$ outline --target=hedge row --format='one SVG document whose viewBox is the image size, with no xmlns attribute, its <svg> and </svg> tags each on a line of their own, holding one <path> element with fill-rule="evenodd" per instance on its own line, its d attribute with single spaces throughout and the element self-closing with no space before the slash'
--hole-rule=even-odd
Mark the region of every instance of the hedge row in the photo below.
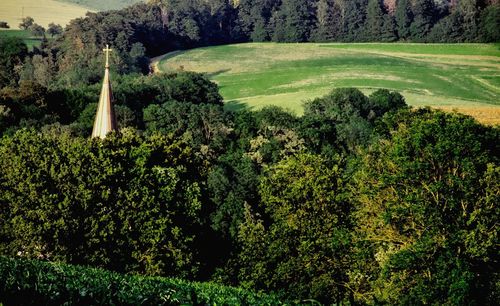
<svg viewBox="0 0 500 306">
<path fill-rule="evenodd" d="M 246 290 L 207 283 L 190 282 L 173 278 L 145 277 L 134 275 L 125 275 L 100 269 L 30 260 L 14 259 L 0 256 L 0 304 L 11 305 L 127 305 L 285 305 L 275 296 L 250 292 Z"/>
</svg>

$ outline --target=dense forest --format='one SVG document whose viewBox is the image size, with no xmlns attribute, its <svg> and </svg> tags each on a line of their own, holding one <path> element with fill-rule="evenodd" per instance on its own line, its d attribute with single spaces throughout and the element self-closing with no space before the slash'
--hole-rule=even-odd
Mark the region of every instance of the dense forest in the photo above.
<svg viewBox="0 0 500 306">
<path fill-rule="evenodd" d="M 339 89 L 324 97 L 307 102 L 305 115 L 297 117 L 277 107 L 269 107 L 257 112 L 224 110 L 215 85 L 194 74 L 179 74 L 124 81 L 116 89 L 119 106 L 121 133 L 109 136 L 103 141 L 80 136 L 88 134 L 95 105 L 84 110 L 74 124 L 46 124 L 40 129 L 22 129 L 8 133 L 0 141 L 0 254 L 101 267 L 120 272 L 179 277 L 194 280 L 206 280 L 276 293 L 290 300 L 312 299 L 325 303 L 373 304 L 378 303 L 414 305 L 428 303 L 493 305 L 499 300 L 498 249 L 500 128 L 481 125 L 470 117 L 425 109 L 415 110 L 408 107 L 399 93 L 380 89 L 368 97 L 355 89 Z M 197 82 L 204 88 L 195 94 L 191 91 Z M 136 101 L 152 101 L 148 106 Z M 121 112 L 126 107 L 134 111 Z"/>
<path fill-rule="evenodd" d="M 21 39 L 0 37 L 0 255 L 92 266 L 126 273 L 209 281 L 273 293 L 298 301 L 312 299 L 327 304 L 417 304 L 496 305 L 500 299 L 498 220 L 500 216 L 500 128 L 482 125 L 466 115 L 409 107 L 401 94 L 381 88 L 367 96 L 357 89 L 343 88 L 304 103 L 304 116 L 297 116 L 277 107 L 233 112 L 225 109 L 218 87 L 203 75 L 185 71 L 150 75 L 148 57 L 174 50 L 225 43 L 268 40 L 288 42 L 319 41 L 499 41 L 500 6 L 494 1 L 406 1 L 326 0 L 196 1 L 171 0 L 140 3 L 121 10 L 96 13 L 72 21 L 61 34 L 30 51 Z M 108 43 L 113 47 L 111 61 L 113 89 L 120 132 L 99 140 L 89 138 L 96 110 L 104 64 L 101 48 Z"/>
</svg>

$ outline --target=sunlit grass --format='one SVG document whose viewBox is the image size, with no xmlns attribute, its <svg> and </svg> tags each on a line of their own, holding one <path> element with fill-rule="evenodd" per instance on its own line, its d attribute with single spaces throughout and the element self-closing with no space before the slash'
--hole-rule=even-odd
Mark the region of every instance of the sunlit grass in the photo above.
<svg viewBox="0 0 500 306">
<path fill-rule="evenodd" d="M 304 100 L 320 96 L 337 87 L 356 87 L 367 93 L 380 88 L 388 88 L 402 92 L 410 104 L 418 106 L 434 106 L 449 109 L 467 109 L 470 114 L 473 109 L 484 107 L 488 108 L 488 113 L 500 107 L 500 45 L 488 44 L 347 44 L 296 44 L 250 43 L 202 48 L 167 55 L 160 63 L 160 70 L 169 71 L 181 69 L 207 73 L 210 78 L 218 83 L 229 108 L 239 108 L 243 107 L 256 108 L 272 104 L 287 108 L 299 115 L 302 111 L 302 104 Z M 500 123 L 500 118 L 496 119 L 489 116 L 488 122 Z"/>
</svg>

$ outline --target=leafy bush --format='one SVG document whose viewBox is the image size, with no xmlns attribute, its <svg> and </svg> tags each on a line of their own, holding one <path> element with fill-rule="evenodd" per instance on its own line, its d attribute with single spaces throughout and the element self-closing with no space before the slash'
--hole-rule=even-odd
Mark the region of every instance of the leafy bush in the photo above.
<svg viewBox="0 0 500 306">
<path fill-rule="evenodd" d="M 30 260 L 23 260 L 0 257 L 0 302 L 10 305 L 54 305 L 58 304 L 75 305 L 178 305 L 285 305 L 277 296 L 255 293 L 243 289 L 227 287 L 211 283 L 204 283 L 190 282 L 173 278 L 143 277 L 136 275 L 125 275 L 100 269 Z"/>
</svg>

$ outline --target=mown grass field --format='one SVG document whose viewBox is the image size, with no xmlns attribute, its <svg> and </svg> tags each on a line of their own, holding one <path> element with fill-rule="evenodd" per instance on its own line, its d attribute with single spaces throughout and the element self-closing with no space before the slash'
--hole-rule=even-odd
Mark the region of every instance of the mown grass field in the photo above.
<svg viewBox="0 0 500 306">
<path fill-rule="evenodd" d="M 62 25 L 63 27 L 69 23 L 69 21 L 76 18 L 85 16 L 86 12 L 91 9 L 70 3 L 65 3 L 53 0 L 0 0 L 0 21 L 6 21 L 10 25 L 11 29 L 17 29 L 22 17 L 30 16 L 34 18 L 35 22 L 47 28 L 48 24 L 52 22 Z"/>
<path fill-rule="evenodd" d="M 228 108 L 235 109 L 244 107 L 257 108 L 272 104 L 281 106 L 301 115 L 303 101 L 321 96 L 338 87 L 357 87 L 367 94 L 379 88 L 387 88 L 399 91 L 404 95 L 409 104 L 416 106 L 429 106 L 458 111 L 473 115 L 483 122 L 496 124 L 500 122 L 500 45 L 488 44 L 385 44 L 377 43 L 355 44 L 332 43 L 324 44 L 297 44 L 250 43 L 202 48 L 186 51 L 169 53 L 159 60 L 158 67 L 159 71 L 169 71 L 181 69 L 207 73 L 211 79 L 218 83 Z"/>
<path fill-rule="evenodd" d="M 57 0 L 63 2 L 76 4 L 81 6 L 86 7 L 92 10 L 100 11 L 109 10 L 114 10 L 123 8 L 135 4 L 144 0 Z"/>
<path fill-rule="evenodd" d="M 21 38 L 25 42 L 28 47 L 29 50 L 32 50 L 34 46 L 40 46 L 42 39 L 43 38 L 37 37 L 33 37 L 33 36 L 29 31 L 25 30 L 10 30 L 0 29 L 0 37 L 17 37 Z M 51 39 L 50 35 L 46 38 Z"/>
</svg>

